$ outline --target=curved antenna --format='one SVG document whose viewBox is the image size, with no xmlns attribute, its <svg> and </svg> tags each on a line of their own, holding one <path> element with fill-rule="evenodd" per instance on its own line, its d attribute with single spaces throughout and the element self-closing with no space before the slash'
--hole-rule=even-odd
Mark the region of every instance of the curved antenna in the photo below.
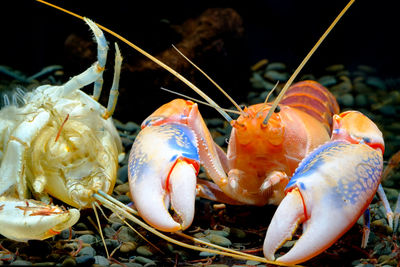
<svg viewBox="0 0 400 267">
<path fill-rule="evenodd" d="M 198 88 L 184 77 L 176 71 L 164 63 L 148 53 L 125 38 L 109 29 L 97 23 L 95 24 L 100 28 L 128 45 L 166 70 L 172 74 L 192 89 L 197 93 L 211 105 L 219 107 L 214 101 Z M 47 5 L 64 12 L 78 18 L 83 20 L 84 17 L 72 12 L 55 5 L 42 0 L 37 0 L 37 1 Z M 225 112 L 221 109 L 216 109 L 228 122 L 232 122 L 232 118 Z"/>
<path fill-rule="evenodd" d="M 176 46 L 172 44 L 172 47 L 185 59 L 193 66 L 205 76 L 209 81 L 221 91 L 238 110 L 241 113 L 239 114 L 245 115 L 245 113 L 242 109 L 229 95 L 226 91 L 221 88 L 223 87 L 221 87 L 199 67 L 195 64 L 180 51 Z"/>
<path fill-rule="evenodd" d="M 275 85 L 270 91 L 267 95 L 265 101 L 264 100 L 263 104 L 257 112 L 256 115 L 257 118 L 261 115 L 262 111 L 266 105 L 268 101 L 268 100 L 271 95 L 276 89 L 279 83 L 279 81 L 277 81 Z"/>
<path fill-rule="evenodd" d="M 326 37 L 345 13 L 354 2 L 356 0 L 350 0 L 350 1 L 335 19 L 332 23 L 320 38 L 314 46 L 306 56 L 297 68 L 289 79 L 276 99 L 273 103 L 266 117 L 263 122 L 263 124 L 267 124 L 269 119 L 272 115 L 283 96 L 292 83 L 307 62 Z"/>
</svg>

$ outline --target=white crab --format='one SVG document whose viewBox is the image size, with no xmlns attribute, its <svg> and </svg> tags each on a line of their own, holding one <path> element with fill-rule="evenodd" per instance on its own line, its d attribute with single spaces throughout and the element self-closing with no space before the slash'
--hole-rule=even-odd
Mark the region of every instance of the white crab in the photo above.
<svg viewBox="0 0 400 267">
<path fill-rule="evenodd" d="M 93 32 L 98 45 L 98 61 L 84 72 L 72 78 L 62 86 L 43 85 L 31 92 L 22 94 L 20 90 L 14 96 L 25 104 L 21 107 L 12 104 L 0 109 L 0 233 L 8 238 L 20 241 L 35 239 L 44 239 L 54 235 L 76 223 L 79 218 L 79 211 L 75 209 L 66 210 L 60 207 L 48 204 L 50 195 L 72 206 L 79 208 L 90 207 L 92 194 L 100 190 L 111 193 L 115 183 L 118 164 L 118 157 L 122 155 L 121 141 L 110 117 L 114 110 L 118 95 L 118 84 L 122 58 L 116 44 L 116 53 L 114 78 L 107 109 L 97 102 L 100 95 L 103 81 L 102 76 L 105 66 L 108 46 L 102 32 L 90 19 L 84 19 Z M 94 82 L 94 94 L 90 96 L 84 93 L 81 88 Z M 9 102 L 5 95 L 5 102 Z"/>
</svg>

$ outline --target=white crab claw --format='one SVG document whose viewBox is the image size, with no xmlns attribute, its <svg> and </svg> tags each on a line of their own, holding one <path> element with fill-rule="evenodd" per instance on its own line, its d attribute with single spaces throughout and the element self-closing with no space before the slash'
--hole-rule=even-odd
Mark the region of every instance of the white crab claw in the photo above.
<svg viewBox="0 0 400 267">
<path fill-rule="evenodd" d="M 6 237 L 17 241 L 42 240 L 51 237 L 72 226 L 78 221 L 80 214 L 77 209 L 72 209 L 66 210 L 58 206 L 48 205 L 38 201 L 30 200 L 13 200 L 4 198 L 0 198 L 0 234 Z"/>
<path fill-rule="evenodd" d="M 275 261 L 287 264 L 295 264 L 303 262 L 317 255 L 327 249 L 347 231 L 351 228 L 366 209 L 374 196 L 379 184 L 383 161 L 381 152 L 373 149 L 366 145 L 354 144 L 344 141 L 333 141 L 325 144 L 315 150 L 307 157 L 301 163 L 287 186 L 287 194 L 279 206 L 268 229 L 264 243 L 264 254 L 267 259 L 274 260 L 274 254 L 279 247 L 283 245 L 286 240 L 290 240 L 299 223 L 303 223 L 303 233 L 292 248 L 284 255 Z"/>
<path fill-rule="evenodd" d="M 192 222 L 194 215 L 194 211 L 196 183 L 196 178 L 198 163 L 198 151 L 194 135 L 188 127 L 180 124 L 163 124 L 165 125 L 147 127 L 142 130 L 137 137 L 131 151 L 129 163 L 129 177 L 130 189 L 133 200 L 138 211 L 142 218 L 152 226 L 160 230 L 172 232 L 186 229 Z M 177 216 L 175 220 L 169 212 L 169 203 Z"/>
</svg>

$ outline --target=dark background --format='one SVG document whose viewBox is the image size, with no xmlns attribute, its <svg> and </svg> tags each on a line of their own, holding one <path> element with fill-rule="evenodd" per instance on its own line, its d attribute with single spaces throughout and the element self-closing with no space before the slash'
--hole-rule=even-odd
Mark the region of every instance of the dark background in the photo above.
<svg viewBox="0 0 400 267">
<path fill-rule="evenodd" d="M 247 89 L 251 65 L 264 58 L 274 61 L 285 62 L 290 70 L 294 70 L 314 44 L 347 2 L 342 0 L 320 1 L 313 0 L 307 1 L 290 0 L 242 1 L 233 4 L 229 1 L 166 1 L 159 3 L 151 1 L 141 1 L 141 6 L 134 5 L 140 1 L 112 1 L 79 0 L 58 1 L 52 0 L 53 3 L 90 18 L 101 24 L 110 28 L 151 53 L 158 53 L 163 46 L 175 43 L 174 36 L 168 36 L 167 20 L 170 24 L 180 24 L 189 18 L 197 17 L 206 9 L 212 7 L 231 7 L 239 13 L 243 20 L 244 33 L 242 38 L 235 40 L 235 44 L 227 45 L 221 62 L 209 62 L 210 66 L 200 66 L 228 91 L 237 93 L 240 102 Z M 399 63 L 400 55 L 398 38 L 400 26 L 398 1 L 371 1 L 357 0 L 312 58 L 303 73 L 317 72 L 322 68 L 333 64 L 342 63 L 350 68 L 360 64 L 370 65 L 376 68 L 381 76 L 395 78 L 399 76 Z M 91 36 L 86 25 L 80 20 L 37 2 L 29 0 L 19 1 L 2 1 L 0 5 L 1 17 L 0 65 L 6 65 L 31 75 L 46 66 L 54 64 L 65 65 L 69 56 L 64 44 L 67 37 L 72 33 L 82 36 Z M 159 97 L 164 102 L 174 98 L 156 88 L 139 88 L 136 84 L 131 84 L 136 96 L 143 95 L 132 100 L 131 105 L 138 108 L 131 111 L 136 114 L 141 109 L 140 116 L 143 120 L 148 113 L 159 105 Z M 119 42 L 123 54 L 127 57 L 138 54 L 134 50 Z M 74 73 L 66 73 L 72 76 L 84 71 L 89 65 L 77 64 Z M 117 40 L 106 33 L 106 38 L 110 43 Z M 151 90 L 151 95 L 142 92 Z M 104 86 L 108 88 L 108 80 Z M 212 67 L 218 63 L 218 68 Z M 114 56 L 111 52 L 109 58 Z"/>
</svg>

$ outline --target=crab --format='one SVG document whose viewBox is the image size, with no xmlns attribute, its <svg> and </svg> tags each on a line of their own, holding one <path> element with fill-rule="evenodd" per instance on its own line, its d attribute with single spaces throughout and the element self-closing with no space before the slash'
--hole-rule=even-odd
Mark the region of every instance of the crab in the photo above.
<svg viewBox="0 0 400 267">
<path fill-rule="evenodd" d="M 20 89 L 15 91 L 10 101 L 7 95 L 2 96 L 6 105 L 0 111 L 0 234 L 8 238 L 19 241 L 25 241 L 33 239 L 46 239 L 75 224 L 79 218 L 79 209 L 91 207 L 93 200 L 92 195 L 99 190 L 110 193 L 115 183 L 119 159 L 123 156 L 122 143 L 111 118 L 118 98 L 118 85 L 122 58 L 117 45 L 116 49 L 114 78 L 107 107 L 102 106 L 98 101 L 102 88 L 103 80 L 102 76 L 105 68 L 108 46 L 103 34 L 96 24 L 89 19 L 85 19 L 93 33 L 98 46 L 98 61 L 82 73 L 72 78 L 62 86 L 43 85 L 30 92 L 26 92 Z M 51 196 L 75 208 L 67 209 L 51 204 Z M 94 83 L 94 91 L 92 97 L 83 92 L 81 88 Z"/>
</svg>

